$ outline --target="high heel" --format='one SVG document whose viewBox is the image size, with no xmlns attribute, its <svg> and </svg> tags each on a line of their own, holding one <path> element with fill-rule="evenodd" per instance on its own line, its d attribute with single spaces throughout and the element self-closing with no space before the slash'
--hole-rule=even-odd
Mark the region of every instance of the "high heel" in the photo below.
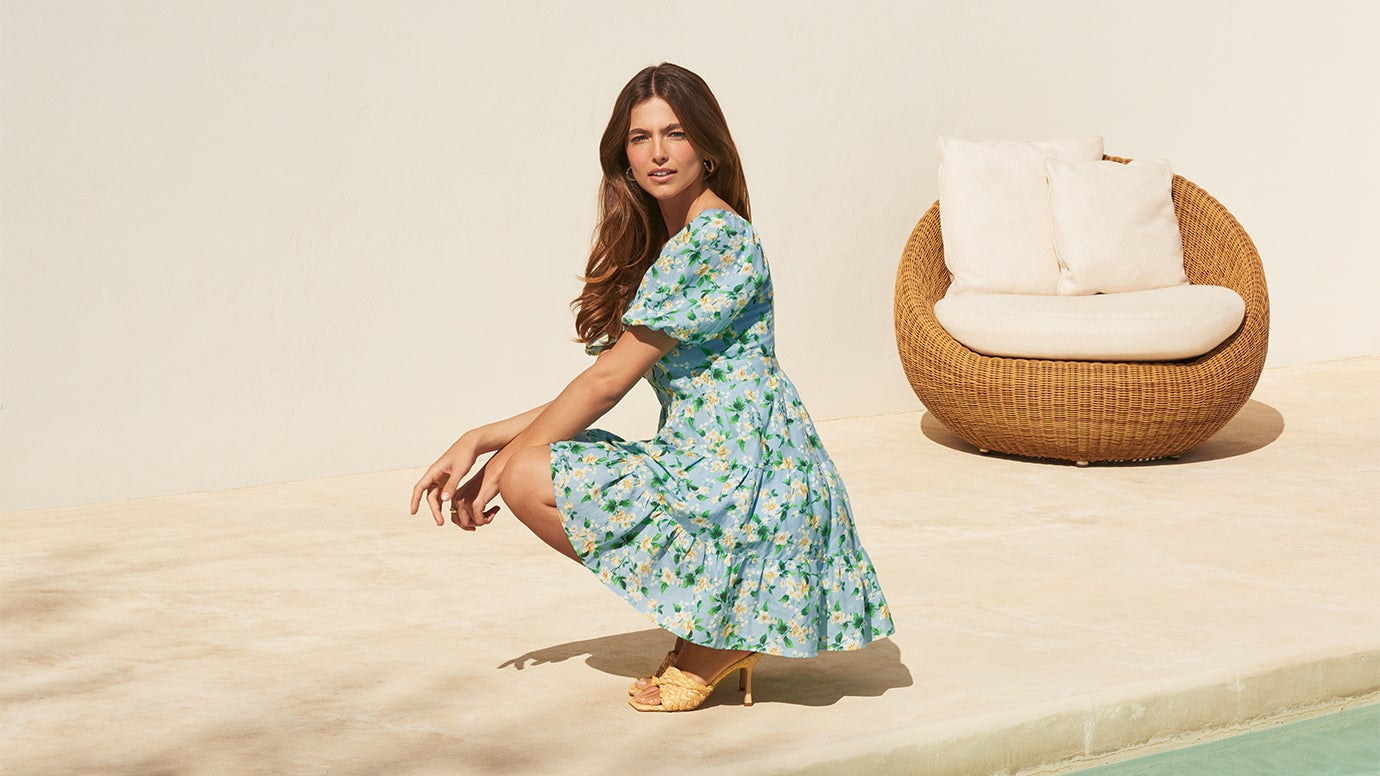
<svg viewBox="0 0 1380 776">
<path fill-rule="evenodd" d="M 643 704 L 630 697 L 629 704 L 638 711 L 659 712 L 685 711 L 697 708 L 708 698 L 718 684 L 735 671 L 740 671 L 739 690 L 745 693 L 743 706 L 752 706 L 752 672 L 762 653 L 750 653 L 724 669 L 707 684 L 700 683 L 674 666 L 670 666 L 655 682 L 660 690 L 660 704 Z"/>
<path fill-rule="evenodd" d="M 632 696 L 655 685 L 656 679 L 663 675 L 666 670 L 674 665 L 684 644 L 683 638 L 677 636 L 674 648 L 666 654 L 657 670 L 648 679 L 649 683 L 645 685 L 638 684 L 643 680 L 639 679 L 634 680 L 629 688 L 628 694 Z"/>
</svg>

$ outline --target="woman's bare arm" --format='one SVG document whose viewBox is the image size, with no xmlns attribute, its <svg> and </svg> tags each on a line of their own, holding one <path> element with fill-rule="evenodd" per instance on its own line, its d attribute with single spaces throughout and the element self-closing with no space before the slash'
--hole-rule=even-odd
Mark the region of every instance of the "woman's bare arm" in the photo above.
<svg viewBox="0 0 1380 776">
<path fill-rule="evenodd" d="M 676 344 L 675 340 L 661 332 L 643 327 L 634 327 L 624 334 L 611 349 L 574 379 L 544 410 L 500 451 L 499 456 L 504 460 L 517 450 L 527 446 L 542 445 L 569 438 L 586 429 L 618 403 L 658 360 Z"/>
<path fill-rule="evenodd" d="M 499 450 L 508 444 L 549 406 L 550 401 L 539 406 L 507 419 L 493 422 L 465 432 L 457 442 L 463 442 L 478 455 Z"/>
<path fill-rule="evenodd" d="M 639 326 L 628 329 L 610 349 L 579 375 L 525 428 L 496 454 L 462 491 L 455 504 L 459 525 L 469 527 L 486 524 L 494 514 L 487 506 L 497 494 L 502 471 L 513 454 L 524 447 L 542 445 L 572 437 L 585 429 L 619 402 L 652 366 L 678 343 L 675 339 L 659 331 Z M 441 493 L 441 501 L 454 495 L 454 490 Z M 436 503 L 435 515 L 441 510 Z"/>
<path fill-rule="evenodd" d="M 466 432 L 441 455 L 414 486 L 410 507 L 411 514 L 416 514 L 423 498 L 446 491 L 453 492 L 460 481 L 471 469 L 479 456 L 503 448 L 548 406 L 549 402 L 518 415 L 478 427 Z"/>
<path fill-rule="evenodd" d="M 541 445 L 575 436 L 612 408 L 664 354 L 676 345 L 676 340 L 661 332 L 643 327 L 632 327 L 588 368 L 582 372 L 552 401 L 514 417 L 483 426 L 466 433 L 432 465 L 414 487 L 410 511 L 415 515 L 424 497 L 438 525 L 444 524 L 443 504 L 453 497 L 461 480 L 481 454 L 495 450 L 499 451 L 475 477 L 474 487 L 467 487 L 459 516 L 473 515 L 477 524 L 488 523 L 482 516 L 484 509 L 497 493 L 499 476 L 514 452 L 528 446 Z"/>
</svg>

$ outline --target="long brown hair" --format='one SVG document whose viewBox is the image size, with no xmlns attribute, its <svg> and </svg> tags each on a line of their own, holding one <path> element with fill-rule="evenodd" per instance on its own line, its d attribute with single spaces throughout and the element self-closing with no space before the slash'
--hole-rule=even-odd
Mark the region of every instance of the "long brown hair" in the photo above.
<svg viewBox="0 0 1380 776">
<path fill-rule="evenodd" d="M 706 172 L 706 185 L 744 218 L 751 220 L 749 198 L 741 161 L 718 102 L 704 80 L 691 71 L 670 63 L 644 68 L 627 83 L 618 96 L 600 143 L 600 160 L 603 173 L 599 194 L 599 218 L 584 278 L 584 291 L 571 303 L 576 312 L 577 338 L 587 344 L 615 341 L 622 333 L 621 317 L 645 273 L 669 237 L 656 200 L 625 174 L 630 165 L 625 149 L 633 107 L 656 96 L 670 105 L 696 152 L 714 164 L 712 173 Z"/>
</svg>

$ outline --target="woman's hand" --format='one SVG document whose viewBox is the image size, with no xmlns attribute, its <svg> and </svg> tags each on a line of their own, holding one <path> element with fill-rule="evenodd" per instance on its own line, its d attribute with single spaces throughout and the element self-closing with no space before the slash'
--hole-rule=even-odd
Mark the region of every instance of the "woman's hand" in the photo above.
<svg viewBox="0 0 1380 776">
<path fill-rule="evenodd" d="M 423 497 L 427 502 L 436 524 L 441 527 L 445 521 L 444 508 L 445 502 L 451 501 L 461 479 L 473 466 L 477 457 L 477 453 L 466 437 L 462 435 L 441 457 L 436 460 L 416 484 L 412 494 L 410 509 L 411 515 L 416 515 Z M 482 472 L 473 479 L 480 479 Z"/>
<path fill-rule="evenodd" d="M 451 522 L 464 530 L 473 531 L 478 527 L 489 524 L 499 511 L 499 506 L 488 506 L 498 491 L 497 485 L 501 471 L 502 461 L 496 456 L 478 472 L 461 486 L 450 500 Z"/>
</svg>

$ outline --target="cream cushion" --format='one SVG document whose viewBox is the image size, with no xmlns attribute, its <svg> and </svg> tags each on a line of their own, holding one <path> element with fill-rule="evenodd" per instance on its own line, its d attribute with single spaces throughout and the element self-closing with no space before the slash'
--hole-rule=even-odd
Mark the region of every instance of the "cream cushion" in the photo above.
<svg viewBox="0 0 1380 776">
<path fill-rule="evenodd" d="M 1076 295 L 1138 291 L 1187 284 L 1181 237 L 1171 195 L 1173 173 L 1168 161 L 1162 159 L 1130 162 L 1094 161 L 1075 165 L 1055 158 L 1044 161 L 1049 187 L 1049 205 L 1053 226 L 1053 243 L 1061 270 L 1056 292 L 1062 295 Z"/>
<path fill-rule="evenodd" d="M 971 294 L 948 296 L 936 302 L 934 312 L 940 324 L 959 342 L 978 353 L 996 356 L 1065 360 L 1125 361 L 1169 361 L 1190 358 L 1208 352 L 1232 335 L 1242 323 L 1245 308 L 1242 298 L 1232 289 L 1202 285 L 1182 285 L 1146 291 L 1082 296 Z"/>
<path fill-rule="evenodd" d="M 1054 250 L 1053 230 L 1044 162 L 1047 157 L 1077 164 L 1099 160 L 1104 152 L 1102 137 L 1032 142 L 998 140 L 978 142 L 940 136 L 937 142 L 939 157 L 939 196 L 942 213 L 941 228 L 946 263 L 952 276 L 950 294 L 980 293 L 1056 294 L 1061 273 Z"/>
</svg>

